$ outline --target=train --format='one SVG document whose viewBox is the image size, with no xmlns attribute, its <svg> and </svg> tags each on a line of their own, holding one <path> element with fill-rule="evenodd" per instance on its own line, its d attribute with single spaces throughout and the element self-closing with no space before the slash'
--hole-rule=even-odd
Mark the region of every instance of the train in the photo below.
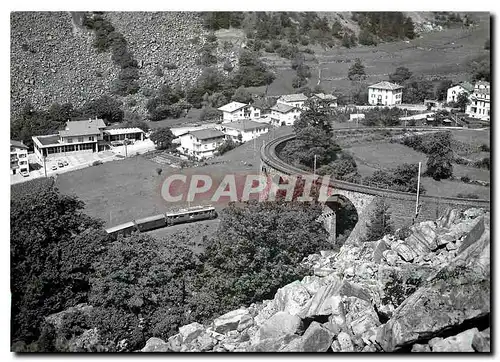
<svg viewBox="0 0 500 362">
<path fill-rule="evenodd" d="M 160 214 L 135 220 L 105 229 L 107 233 L 113 236 L 123 235 L 124 236 L 128 236 L 134 232 L 145 232 L 160 228 L 186 223 L 204 220 L 215 219 L 217 216 L 217 212 L 213 206 L 194 206 L 186 209 L 182 209 L 175 211 L 170 211 Z"/>
</svg>

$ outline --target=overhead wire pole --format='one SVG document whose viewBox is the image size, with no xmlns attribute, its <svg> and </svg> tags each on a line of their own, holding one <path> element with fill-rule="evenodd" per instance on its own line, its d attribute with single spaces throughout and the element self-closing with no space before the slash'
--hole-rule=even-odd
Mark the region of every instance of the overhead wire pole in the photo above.
<svg viewBox="0 0 500 362">
<path fill-rule="evenodd" d="M 418 216 L 419 202 L 419 190 L 420 184 L 421 166 L 421 162 L 419 162 L 418 174 L 417 187 L 416 208 L 415 206 L 415 220 Z"/>
<path fill-rule="evenodd" d="M 316 175 L 316 170 L 317 160 L 317 156 L 315 153 L 314 158 L 314 178 Z"/>
</svg>

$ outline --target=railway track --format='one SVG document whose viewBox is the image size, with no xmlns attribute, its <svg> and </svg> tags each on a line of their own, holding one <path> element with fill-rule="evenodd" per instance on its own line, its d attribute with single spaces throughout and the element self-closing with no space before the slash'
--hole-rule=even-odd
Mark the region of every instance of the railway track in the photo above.
<svg viewBox="0 0 500 362">
<path fill-rule="evenodd" d="M 279 137 L 264 145 L 261 149 L 261 161 L 269 168 L 279 172 L 285 175 L 311 175 L 313 174 L 288 164 L 279 158 L 276 148 L 280 145 L 294 139 L 295 135 L 293 134 Z M 350 191 L 377 196 L 385 197 L 402 200 L 415 200 L 417 194 L 363 185 L 337 180 L 330 180 L 329 187 Z M 449 204 L 466 205 L 473 207 L 490 208 L 490 200 L 480 199 L 470 199 L 451 197 L 444 197 L 428 195 L 420 195 L 421 201 L 431 201 Z M 413 131 L 424 131 L 449 130 L 449 128 L 437 127 L 419 127 L 410 129 Z M 389 128 L 379 127 L 374 127 L 369 130 L 404 130 L 404 127 L 393 127 Z M 335 132 L 346 132 L 361 129 L 354 127 L 352 128 L 336 129 Z"/>
</svg>

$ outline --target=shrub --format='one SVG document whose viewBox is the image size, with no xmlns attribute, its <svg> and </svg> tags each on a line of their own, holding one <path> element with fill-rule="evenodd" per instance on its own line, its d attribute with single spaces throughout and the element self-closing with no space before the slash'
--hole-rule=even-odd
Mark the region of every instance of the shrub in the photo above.
<svg viewBox="0 0 500 362">
<path fill-rule="evenodd" d="M 159 175 L 161 175 L 163 170 L 161 169 L 163 168 L 156 168 L 156 171 L 157 175 L 161 176 Z"/>
<path fill-rule="evenodd" d="M 218 155 L 222 155 L 231 150 L 237 147 L 237 144 L 231 139 L 227 139 L 223 144 L 218 147 L 216 152 L 217 152 Z"/>
<path fill-rule="evenodd" d="M 95 166 L 103 164 L 104 163 L 100 160 L 97 160 L 93 162 L 92 165 L 93 166 Z"/>
<path fill-rule="evenodd" d="M 465 183 L 469 183 L 470 182 L 470 178 L 467 176 L 462 176 L 460 179 L 461 181 Z"/>
<path fill-rule="evenodd" d="M 459 198 L 473 199 L 477 199 L 481 198 L 476 194 L 470 193 L 459 193 L 455 196 Z"/>
<path fill-rule="evenodd" d="M 177 69 L 178 67 L 177 65 L 173 63 L 168 62 L 164 64 L 164 67 L 169 70 Z"/>
<path fill-rule="evenodd" d="M 480 147 L 480 151 L 483 152 L 490 152 L 490 147 L 486 144 L 482 144 Z"/>
<path fill-rule="evenodd" d="M 390 221 L 389 204 L 385 203 L 385 199 L 381 198 L 377 198 L 375 202 L 376 202 L 376 206 L 373 214 L 370 219 L 366 234 L 366 240 L 371 241 L 378 240 L 387 234 L 392 233 L 392 226 L 390 225 Z"/>
</svg>

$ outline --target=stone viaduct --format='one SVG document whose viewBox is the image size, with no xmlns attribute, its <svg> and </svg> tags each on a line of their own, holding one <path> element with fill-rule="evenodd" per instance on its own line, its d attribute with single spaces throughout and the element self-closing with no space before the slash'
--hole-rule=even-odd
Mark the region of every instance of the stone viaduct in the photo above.
<svg viewBox="0 0 500 362">
<path fill-rule="evenodd" d="M 404 226 L 408 226 L 415 222 L 438 218 L 447 208 L 465 209 L 474 207 L 490 209 L 490 201 L 486 200 L 420 195 L 418 215 L 415 219 L 416 203 L 416 194 L 396 191 L 357 184 L 331 179 L 328 188 L 328 198 L 325 203 L 324 222 L 331 235 L 330 240 L 335 243 L 335 231 L 336 217 L 335 212 L 340 207 L 344 206 L 347 201 L 351 202 L 356 209 L 358 216 L 358 221 L 349 238 L 351 240 L 359 240 L 365 233 L 371 216 L 376 207 L 375 199 L 380 198 L 388 205 L 392 224 L 396 229 Z M 261 172 L 269 176 L 278 175 L 286 179 L 286 176 L 312 174 L 288 164 L 280 159 L 278 154 L 287 142 L 295 138 L 294 134 L 276 138 L 263 146 L 261 150 Z M 335 132 L 351 131 L 354 129 L 342 129 Z M 437 130 L 428 128 L 423 130 Z"/>
</svg>

